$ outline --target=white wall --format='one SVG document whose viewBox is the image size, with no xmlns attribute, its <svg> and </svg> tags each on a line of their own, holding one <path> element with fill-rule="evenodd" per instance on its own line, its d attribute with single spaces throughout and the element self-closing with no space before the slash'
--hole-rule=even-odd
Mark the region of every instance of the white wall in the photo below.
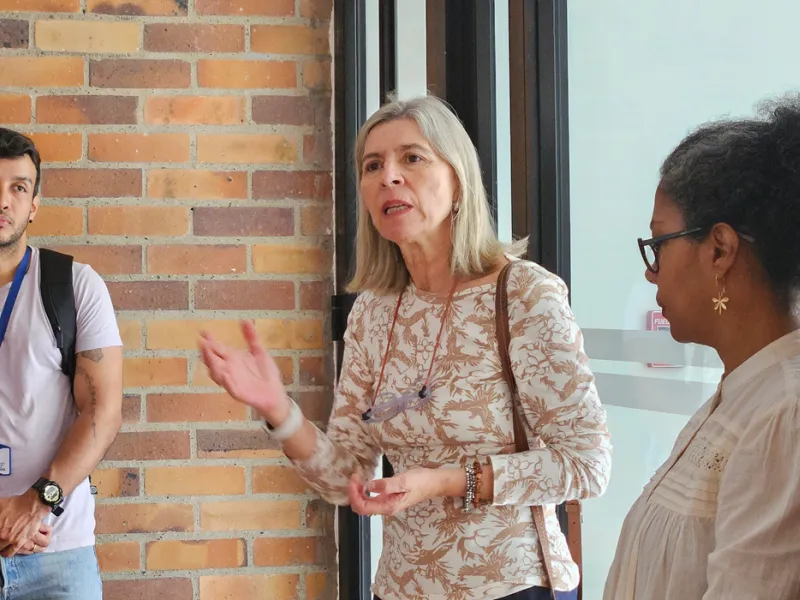
<svg viewBox="0 0 800 600">
<path fill-rule="evenodd" d="M 707 120 L 729 115 L 751 115 L 755 104 L 762 98 L 800 88 L 795 41 L 800 4 L 787 0 L 754 3 L 749 0 L 673 0 L 669 2 L 642 2 L 635 0 L 569 0 L 569 50 L 572 295 L 574 311 L 581 326 L 587 329 L 587 347 L 591 346 L 592 329 L 643 330 L 647 311 L 655 308 L 655 288 L 647 283 L 635 238 L 649 236 L 649 224 L 660 162 L 688 131 Z M 657 371 L 629 359 L 625 362 L 593 360 L 601 398 L 607 407 L 615 451 L 611 483 L 605 498 L 584 503 L 584 599 L 599 600 L 623 517 L 654 470 L 667 457 L 677 433 L 689 415 L 676 413 L 674 404 L 680 404 L 684 413 L 702 403 L 712 392 L 720 374 L 719 368 L 698 367 Z M 622 355 L 624 347 L 610 348 L 606 356 Z M 665 389 L 678 390 L 678 397 L 658 393 Z M 658 403 L 646 401 L 658 396 Z"/>
</svg>

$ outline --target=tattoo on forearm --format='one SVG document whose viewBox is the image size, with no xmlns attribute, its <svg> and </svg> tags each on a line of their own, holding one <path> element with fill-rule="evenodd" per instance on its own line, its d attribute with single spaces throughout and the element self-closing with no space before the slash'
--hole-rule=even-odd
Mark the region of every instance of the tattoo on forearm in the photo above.
<svg viewBox="0 0 800 600">
<path fill-rule="evenodd" d="M 82 352 L 78 353 L 78 356 L 84 357 L 94 362 L 100 362 L 104 358 L 104 354 L 102 349 L 95 349 L 93 350 L 89 350 Z"/>
<path fill-rule="evenodd" d="M 91 376 L 87 370 L 79 366 L 76 371 L 76 374 L 82 377 L 86 384 L 90 399 L 89 406 L 93 435 L 95 439 L 97 438 L 96 429 L 96 417 L 97 395 L 97 389 Z M 102 350 L 90 351 L 91 352 L 99 352 L 102 359 Z"/>
</svg>

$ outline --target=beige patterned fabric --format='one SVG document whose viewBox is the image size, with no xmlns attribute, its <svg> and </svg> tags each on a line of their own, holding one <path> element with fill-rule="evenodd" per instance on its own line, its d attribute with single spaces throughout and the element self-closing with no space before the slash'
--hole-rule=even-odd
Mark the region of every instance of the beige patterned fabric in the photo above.
<svg viewBox="0 0 800 600">
<path fill-rule="evenodd" d="M 460 499 L 439 498 L 413 506 L 397 516 L 384 518 L 383 550 L 373 591 L 384 600 L 491 600 L 546 582 L 529 505 L 545 505 L 557 590 L 575 589 L 580 579 L 555 515 L 554 505 L 570 499 L 595 497 L 605 490 L 610 472 L 610 445 L 605 418 L 583 348 L 582 336 L 567 302 L 567 289 L 561 280 L 531 262 L 522 262 L 513 268 L 509 281 L 510 356 L 525 411 L 531 451 L 514 455 L 511 396 L 502 374 L 495 333 L 495 283 L 480 285 L 456 293 L 431 378 L 432 402 L 421 410 L 409 410 L 382 424 L 365 424 L 360 416 L 371 404 L 398 296 L 364 293 L 357 299 L 349 320 L 342 374 L 327 434 L 318 433 L 316 454 L 308 460 L 294 463 L 300 474 L 328 500 L 337 504 L 347 504 L 347 480 L 358 469 L 366 479 L 371 479 L 384 452 L 397 473 L 416 468 L 461 467 L 467 460 L 491 461 L 494 469 L 494 503 L 464 514 Z M 404 294 L 384 376 L 384 388 L 400 393 L 420 389 L 427 370 L 447 297 L 420 292 L 411 285 Z"/>
<path fill-rule="evenodd" d="M 605 588 L 604 600 L 795 600 L 800 598 L 800 331 L 786 335 L 758 352 L 726 377 L 716 393 L 692 418 L 679 436 L 669 458 L 656 472 L 626 518 Z"/>
</svg>

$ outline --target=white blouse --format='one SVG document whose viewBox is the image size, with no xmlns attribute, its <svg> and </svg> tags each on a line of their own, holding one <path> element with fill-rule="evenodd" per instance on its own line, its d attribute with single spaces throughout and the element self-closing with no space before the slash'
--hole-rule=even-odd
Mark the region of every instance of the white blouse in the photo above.
<svg viewBox="0 0 800 600">
<path fill-rule="evenodd" d="M 604 600 L 800 600 L 800 330 L 780 338 L 756 354 L 727 376 L 713 396 L 694 416 L 680 434 L 670 457 L 652 478 L 626 518 L 605 589 Z"/>
</svg>

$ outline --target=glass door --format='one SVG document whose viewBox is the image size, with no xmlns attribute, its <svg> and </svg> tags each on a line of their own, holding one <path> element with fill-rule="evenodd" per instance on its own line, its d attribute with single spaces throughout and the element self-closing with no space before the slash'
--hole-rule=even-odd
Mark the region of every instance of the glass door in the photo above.
<svg viewBox="0 0 800 600">
<path fill-rule="evenodd" d="M 601 398 L 607 409 L 614 448 L 611 484 L 604 497 L 583 503 L 583 600 L 600 600 L 624 517 L 652 473 L 667 457 L 677 435 L 692 413 L 714 392 L 722 367 L 711 349 L 673 343 L 655 302 L 655 287 L 647 283 L 635 238 L 647 236 L 660 163 L 685 134 L 705 121 L 729 115 L 752 115 L 758 101 L 800 88 L 800 75 L 796 67 L 796 24 L 800 15 L 800 5 L 788 0 L 757 4 L 746 0 L 643 2 L 635 0 L 571 0 L 567 1 L 569 109 L 569 222 L 572 307 L 583 330 Z"/>
</svg>

